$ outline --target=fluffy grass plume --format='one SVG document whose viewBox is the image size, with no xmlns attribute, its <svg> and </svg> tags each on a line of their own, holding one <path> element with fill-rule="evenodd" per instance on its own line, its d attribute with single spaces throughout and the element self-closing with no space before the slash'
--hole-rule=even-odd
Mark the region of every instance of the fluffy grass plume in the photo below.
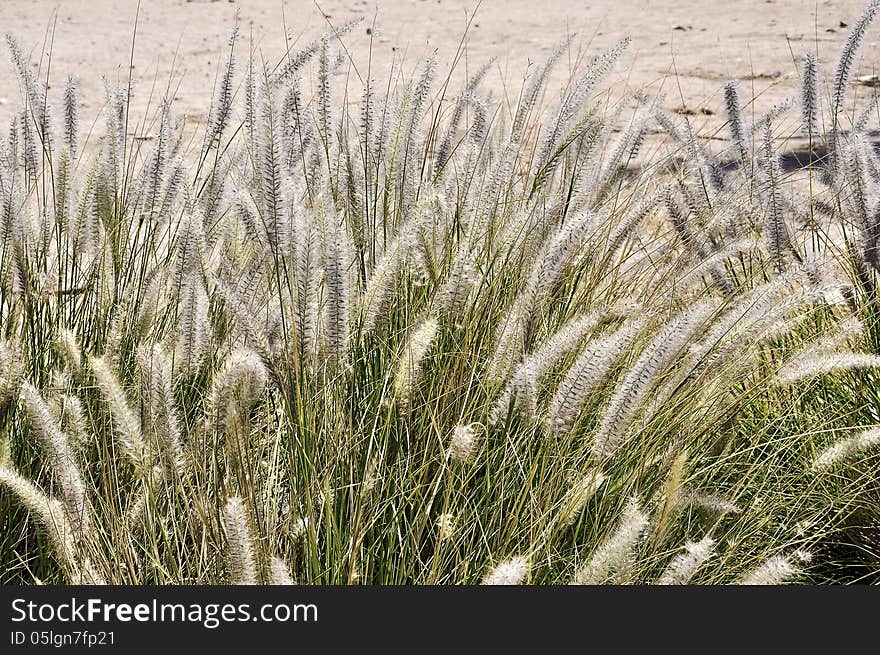
<svg viewBox="0 0 880 655">
<path fill-rule="evenodd" d="M 770 558 L 743 577 L 740 584 L 753 586 L 762 585 L 778 585 L 787 583 L 802 573 L 801 563 L 810 562 L 811 556 L 803 551 L 797 551 L 791 555 L 777 555 Z"/>
<path fill-rule="evenodd" d="M 257 583 L 257 576 L 253 540 L 246 511 L 243 500 L 239 497 L 230 497 L 227 501 L 223 511 L 224 526 L 226 533 L 228 559 L 231 584 L 246 585 L 253 585 Z"/>
<path fill-rule="evenodd" d="M 861 454 L 880 446 L 880 429 L 873 428 L 861 432 L 853 436 L 840 439 L 820 452 L 814 460 L 811 467 L 814 472 L 822 472 L 857 458 Z"/>
<path fill-rule="evenodd" d="M 695 574 L 711 555 L 714 547 L 714 541 L 711 537 L 707 537 L 698 542 L 687 542 L 684 547 L 684 552 L 677 555 L 659 578 L 656 584 L 665 585 L 677 585 L 688 584 Z"/>
<path fill-rule="evenodd" d="M 482 584 L 487 585 L 518 585 L 522 584 L 529 569 L 529 563 L 527 559 L 523 557 L 515 557 L 501 562 L 488 572 L 484 578 Z"/>
<path fill-rule="evenodd" d="M 631 498 L 627 503 L 616 529 L 594 552 L 587 563 L 578 570 L 571 580 L 571 584 L 590 585 L 627 582 L 628 567 L 632 566 L 635 555 L 635 550 L 639 542 L 646 532 L 650 520 L 642 509 L 637 498 Z"/>
</svg>

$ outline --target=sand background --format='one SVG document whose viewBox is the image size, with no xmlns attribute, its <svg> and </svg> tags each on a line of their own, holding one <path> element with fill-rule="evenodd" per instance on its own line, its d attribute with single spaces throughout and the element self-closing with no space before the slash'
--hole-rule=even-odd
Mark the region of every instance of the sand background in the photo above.
<svg viewBox="0 0 880 655">
<path fill-rule="evenodd" d="M 257 56 L 274 65 L 289 46 L 305 43 L 334 24 L 362 15 L 366 20 L 343 40 L 363 76 L 372 46 L 372 78 L 383 81 L 394 63 L 406 76 L 422 58 L 436 50 L 441 72 L 449 67 L 472 15 L 457 79 L 494 56 L 498 60 L 483 84 L 496 98 L 515 97 L 530 62 L 540 63 L 566 33 L 577 32 L 576 46 L 594 55 L 628 34 L 633 43 L 610 81 L 614 89 L 644 88 L 651 94 L 664 94 L 667 109 L 694 112 L 692 120 L 702 135 L 713 135 L 723 123 L 722 83 L 728 79 L 741 79 L 744 96 L 755 98 L 748 111 L 758 114 L 786 97 L 797 95 L 799 58 L 808 50 L 816 51 L 826 73 L 831 73 L 849 28 L 863 7 L 863 0 L 811 0 L 623 0 L 570 3 L 559 0 L 485 0 L 479 5 L 469 0 L 384 0 L 378 5 L 367 0 L 237 0 L 142 0 L 138 13 L 136 2 L 103 0 L 0 0 L 0 29 L 14 35 L 44 75 L 48 65 L 51 91 L 59 99 L 66 75 L 73 74 L 80 83 L 86 124 L 98 114 L 104 102 L 104 82 L 127 84 L 136 12 L 137 32 L 131 73 L 133 82 L 132 112 L 136 117 L 155 104 L 171 80 L 176 111 L 195 124 L 204 120 L 235 13 L 239 11 L 242 36 L 253 41 Z M 0 126 L 6 126 L 19 108 L 18 86 L 6 55 L 0 62 Z M 871 74 L 880 62 L 880 26 L 873 27 L 856 73 Z M 568 74 L 569 60 L 559 64 L 548 89 L 557 91 Z M 874 90 L 858 86 L 854 95 L 863 99 Z M 337 75 L 355 77 L 352 69 L 344 66 Z M 375 19 L 377 31 L 367 35 Z"/>
</svg>

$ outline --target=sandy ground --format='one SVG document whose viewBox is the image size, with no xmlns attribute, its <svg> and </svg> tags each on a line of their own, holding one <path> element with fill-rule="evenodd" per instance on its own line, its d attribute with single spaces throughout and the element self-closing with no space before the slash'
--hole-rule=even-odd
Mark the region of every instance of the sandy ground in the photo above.
<svg viewBox="0 0 880 655">
<path fill-rule="evenodd" d="M 288 44 L 305 43 L 327 27 L 361 15 L 366 20 L 343 41 L 363 75 L 372 41 L 372 78 L 382 80 L 393 62 L 402 63 L 404 73 L 410 73 L 418 60 L 436 50 L 442 71 L 452 61 L 473 12 L 460 74 L 494 56 L 499 59 L 484 84 L 498 97 L 514 96 L 530 62 L 540 62 L 567 32 L 577 32 L 577 44 L 588 54 L 597 53 L 628 34 L 633 44 L 611 81 L 618 89 L 646 87 L 652 94 L 664 94 L 668 109 L 686 109 L 705 136 L 721 126 L 723 109 L 721 87 L 726 79 L 741 79 L 746 96 L 757 96 L 750 110 L 758 114 L 783 98 L 797 94 L 799 57 L 807 50 L 816 50 L 826 72 L 831 72 L 848 28 L 861 11 L 863 0 L 735 0 L 623 0 L 570 3 L 562 0 L 485 0 L 478 6 L 471 0 L 384 0 L 379 5 L 367 0 L 141 0 L 131 74 L 134 85 L 132 112 L 137 115 L 162 94 L 170 78 L 177 112 L 196 122 L 204 119 L 235 11 L 240 12 L 242 34 L 253 41 L 259 56 L 273 65 L 282 57 Z M 70 73 L 78 79 L 86 106 L 85 119 L 92 119 L 103 105 L 104 81 L 127 83 L 137 3 L 119 0 L 0 0 L 0 29 L 15 35 L 35 62 L 41 62 L 41 75 L 49 68 L 54 93 L 60 95 L 63 79 Z M 0 65 L 0 125 L 7 125 L 18 108 L 18 89 L 10 64 Z M 880 61 L 880 25 L 870 32 L 858 73 L 869 74 Z M 568 75 L 565 61 L 557 69 L 551 90 Z M 860 86 L 856 93 L 864 98 L 873 90 Z M 375 15 L 378 29 L 367 35 Z"/>
</svg>

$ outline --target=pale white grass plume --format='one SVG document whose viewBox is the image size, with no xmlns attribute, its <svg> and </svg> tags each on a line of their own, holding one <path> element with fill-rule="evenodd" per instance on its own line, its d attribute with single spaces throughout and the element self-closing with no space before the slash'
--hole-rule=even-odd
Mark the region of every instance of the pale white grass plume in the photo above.
<svg viewBox="0 0 880 655">
<path fill-rule="evenodd" d="M 687 542 L 684 547 L 684 552 L 676 555 L 668 567 L 658 579 L 657 584 L 664 585 L 681 585 L 688 584 L 696 573 L 705 563 L 714 551 L 714 538 L 706 537 L 698 542 Z"/>
<path fill-rule="evenodd" d="M 720 495 L 701 492 L 687 489 L 683 489 L 679 494 L 681 501 L 690 505 L 695 506 L 719 515 L 732 514 L 738 514 L 742 512 L 741 507 L 734 502 Z"/>
<path fill-rule="evenodd" d="M 180 302 L 180 314 L 176 346 L 176 352 L 178 365 L 177 370 L 179 376 L 188 377 L 195 374 L 207 350 L 210 339 L 210 328 L 208 320 L 209 298 L 202 281 L 196 273 L 187 273 L 181 281 Z"/>
<path fill-rule="evenodd" d="M 226 532 L 229 573 L 232 584 L 243 585 L 252 585 L 257 584 L 257 575 L 252 533 L 249 524 L 249 517 L 242 498 L 233 495 L 227 499 L 223 512 L 224 527 Z"/>
<path fill-rule="evenodd" d="M 326 237 L 325 282 L 327 293 L 326 319 L 326 331 L 328 352 L 333 363 L 343 363 L 347 356 L 349 333 L 350 327 L 349 323 L 352 299 L 351 294 L 351 283 L 349 278 L 350 240 L 346 226 L 332 209 L 327 211 L 326 222 Z"/>
<path fill-rule="evenodd" d="M 49 407 L 37 389 L 30 382 L 24 381 L 20 392 L 22 401 L 31 421 L 31 429 L 44 448 L 59 486 L 66 514 L 71 523 L 74 534 L 81 537 L 83 532 L 91 529 L 91 509 L 87 496 L 86 488 L 73 450 L 66 435 L 59 428 Z"/>
<path fill-rule="evenodd" d="M 149 435 L 167 471 L 180 472 L 184 458 L 178 414 L 174 395 L 171 360 L 159 344 L 148 345 L 143 343 L 137 350 L 136 354 L 140 376 L 140 393 L 143 433 Z"/>
<path fill-rule="evenodd" d="M 68 574 L 68 581 L 72 584 L 99 584 L 103 581 L 80 555 L 76 543 L 76 539 L 62 504 L 55 499 L 48 496 L 19 474 L 3 466 L 0 466 L 0 485 L 10 491 L 27 509 L 34 519 L 47 534 L 56 556 Z"/>
<path fill-rule="evenodd" d="M 751 586 L 766 585 L 777 585 L 786 584 L 803 573 L 802 564 L 810 561 L 811 557 L 803 551 L 797 551 L 788 555 L 776 555 L 769 558 L 741 578 L 738 584 Z"/>
<path fill-rule="evenodd" d="M 63 394 L 57 399 L 57 415 L 64 431 L 67 435 L 72 447 L 77 451 L 82 451 L 92 442 L 92 438 L 82 402 L 79 397 L 67 394 Z M 56 407 L 53 403 L 53 412 Z"/>
<path fill-rule="evenodd" d="M 483 585 L 521 585 L 529 571 L 529 561 L 526 557 L 517 556 L 503 561 L 498 564 L 487 573 L 482 582 Z"/>
<path fill-rule="evenodd" d="M 628 582 L 627 575 L 633 563 L 636 548 L 646 533 L 649 523 L 649 518 L 640 505 L 638 498 L 634 497 L 629 499 L 620 518 L 616 529 L 595 550 L 586 564 L 580 567 L 571 579 L 571 584 L 584 585 L 592 585 Z"/>
<path fill-rule="evenodd" d="M 556 519 L 562 526 L 571 526 L 577 519 L 588 503 L 601 488 L 607 478 L 603 472 L 597 469 L 593 469 L 576 479 L 561 501 L 560 508 Z"/>
<path fill-rule="evenodd" d="M 143 437 L 140 427 L 140 423 L 133 411 L 127 398 L 117 378 L 105 357 L 91 357 L 90 362 L 90 367 L 95 377 L 110 416 L 111 422 L 122 453 L 128 458 L 140 474 L 145 475 L 151 467 L 150 449 Z"/>
<path fill-rule="evenodd" d="M 615 362 L 630 345 L 645 323 L 640 320 L 626 322 L 619 328 L 588 343 L 582 353 L 569 369 L 550 402 L 549 413 L 549 422 L 556 434 L 565 434 L 572 429 L 576 420 L 593 392 L 602 386 L 604 379 Z"/>
<path fill-rule="evenodd" d="M 817 354 L 808 354 L 804 356 L 795 356 L 781 367 L 777 373 L 775 379 L 776 383 L 781 385 L 792 384 L 834 372 L 876 368 L 880 367 L 880 356 L 869 353 L 845 352 L 825 352 Z"/>
<path fill-rule="evenodd" d="M 437 292 L 437 305 L 439 309 L 449 315 L 454 316 L 463 310 L 473 287 L 477 282 L 477 274 L 475 268 L 475 255 L 465 246 L 459 246 L 451 266 L 447 280 Z"/>
<path fill-rule="evenodd" d="M 415 388 L 421 377 L 424 360 L 432 347 L 438 332 L 439 326 L 438 320 L 432 316 L 427 316 L 415 327 L 407 340 L 396 366 L 393 387 L 395 398 L 404 405 L 410 403 Z"/>
<path fill-rule="evenodd" d="M 870 0 L 860 16 L 852 26 L 839 58 L 834 78 L 833 88 L 832 113 L 834 123 L 832 129 L 836 130 L 838 126 L 839 115 L 843 109 L 845 95 L 848 88 L 854 64 L 865 35 L 880 8 L 880 3 L 876 0 Z"/>
<path fill-rule="evenodd" d="M 226 357 L 220 370 L 214 379 L 210 396 L 211 406 L 217 417 L 218 427 L 223 428 L 228 427 L 227 422 L 238 418 L 239 414 L 252 406 L 267 383 L 269 374 L 262 358 L 253 350 L 242 348 L 234 351 Z"/>
<path fill-rule="evenodd" d="M 871 428 L 849 437 L 843 437 L 821 451 L 814 459 L 810 469 L 814 472 L 824 472 L 844 463 L 849 462 L 879 446 L 880 446 L 880 428 Z"/>
<path fill-rule="evenodd" d="M 639 409 L 641 403 L 658 376 L 662 373 L 691 337 L 700 329 L 715 310 L 714 302 L 705 301 L 692 307 L 670 320 L 646 347 L 627 374 L 618 385 L 603 413 L 601 421 L 594 437 L 593 450 L 599 457 L 611 458 L 627 440 L 626 431 Z"/>
<path fill-rule="evenodd" d="M 449 456 L 450 460 L 458 464 L 466 464 L 474 459 L 478 449 L 480 438 L 480 424 L 470 423 L 472 424 L 460 424 L 455 427 L 452 433 L 449 444 Z"/>
<path fill-rule="evenodd" d="M 277 557 L 272 557 L 270 561 L 270 579 L 272 585 L 291 585 L 295 584 L 294 580 L 286 563 L 281 559 Z"/>
<path fill-rule="evenodd" d="M 439 516 L 437 521 L 438 535 L 440 539 L 450 539 L 455 533 L 457 525 L 456 519 L 454 515 L 450 513 L 444 513 Z"/>
<path fill-rule="evenodd" d="M 749 149 L 746 142 L 748 135 L 743 114 L 742 106 L 736 81 L 731 81 L 726 83 L 724 87 L 725 101 L 728 119 L 728 124 L 732 142 L 741 167 L 746 168 L 751 164 Z"/>
<path fill-rule="evenodd" d="M 533 417 L 537 407 L 538 388 L 543 377 L 566 354 L 576 348 L 583 338 L 597 326 L 601 318 L 600 312 L 588 312 L 565 323 L 543 343 L 523 360 L 516 368 L 511 380 L 492 412 L 493 423 L 498 421 L 512 399 L 516 404 L 517 408 L 524 412 L 526 416 Z"/>
<path fill-rule="evenodd" d="M 811 139 L 819 135 L 820 113 L 821 108 L 820 103 L 818 64 L 815 54 L 811 52 L 806 52 L 803 58 L 802 73 L 801 110 L 802 114 L 802 131 Z"/>
<path fill-rule="evenodd" d="M 82 353 L 76 337 L 70 329 L 62 328 L 59 332 L 57 342 L 60 353 L 65 360 L 67 364 L 75 374 L 81 374 L 83 366 Z"/>
<path fill-rule="evenodd" d="M 79 102 L 77 84 L 75 80 L 72 76 L 68 76 L 65 87 L 63 103 L 64 115 L 64 134 L 65 144 L 71 157 L 75 155 L 79 144 Z"/>
</svg>

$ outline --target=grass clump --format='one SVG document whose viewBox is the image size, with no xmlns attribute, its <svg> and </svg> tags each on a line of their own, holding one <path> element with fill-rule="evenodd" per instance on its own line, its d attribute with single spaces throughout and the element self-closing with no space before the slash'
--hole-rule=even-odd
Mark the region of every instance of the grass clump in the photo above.
<svg viewBox="0 0 880 655">
<path fill-rule="evenodd" d="M 714 154 L 691 128 L 639 93 L 618 97 L 600 86 L 629 41 L 591 59 L 575 56 L 572 77 L 555 101 L 543 101 L 550 70 L 574 43 L 568 38 L 524 80 L 518 99 L 495 104 L 482 89 L 491 61 L 453 94 L 432 60 L 383 88 L 364 78 L 360 102 L 337 102 L 332 73 L 353 64 L 333 48 L 350 24 L 286 55 L 276 68 L 242 56 L 237 29 L 232 36 L 199 147 L 165 98 L 154 116 L 134 125 L 126 89 L 108 89 L 100 147 L 82 142 L 76 84 L 70 79 L 57 100 L 9 37 L 23 108 L 0 151 L 0 420 L 0 503 L 2 582 L 206 583 L 706 583 L 877 580 L 877 420 L 877 210 L 880 161 L 868 140 L 869 117 L 843 129 L 846 87 L 859 44 L 877 8 L 872 2 L 841 56 L 832 97 L 832 129 L 823 137 L 818 63 L 807 56 L 802 101 L 803 130 L 828 152 L 810 168 L 817 187 L 802 195 L 783 172 L 776 142 L 788 105 L 749 123 L 735 83 L 723 89 L 731 133 L 730 149 Z M 664 147 L 646 156 L 639 151 L 651 131 L 665 134 Z"/>
</svg>

